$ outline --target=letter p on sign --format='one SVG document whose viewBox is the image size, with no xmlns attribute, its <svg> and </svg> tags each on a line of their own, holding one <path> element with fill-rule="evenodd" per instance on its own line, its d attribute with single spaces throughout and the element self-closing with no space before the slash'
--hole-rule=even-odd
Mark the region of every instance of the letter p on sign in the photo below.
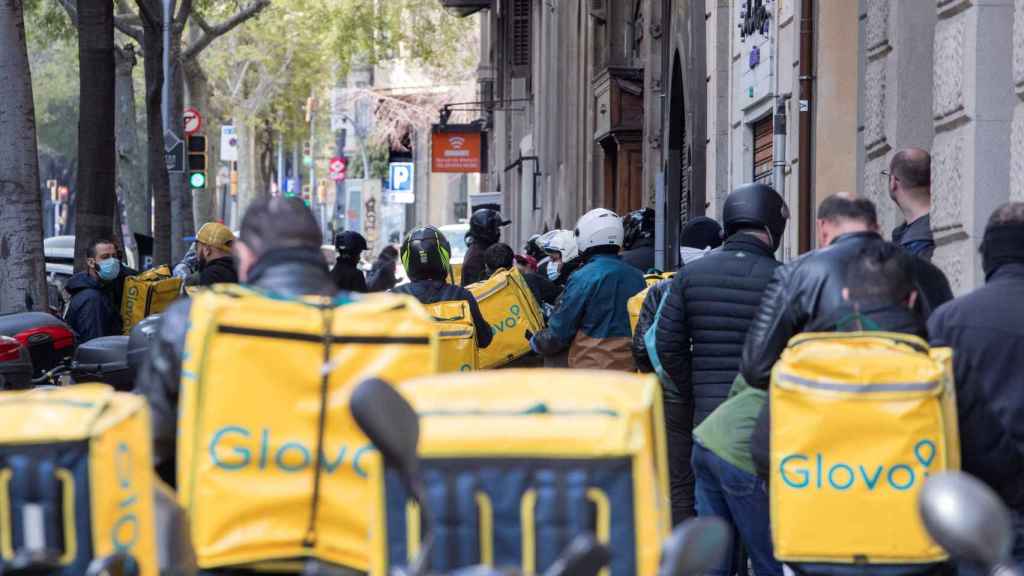
<svg viewBox="0 0 1024 576">
<path fill-rule="evenodd" d="M 414 170 L 414 163 L 391 163 L 389 173 L 390 190 L 394 192 L 413 192 Z"/>
</svg>

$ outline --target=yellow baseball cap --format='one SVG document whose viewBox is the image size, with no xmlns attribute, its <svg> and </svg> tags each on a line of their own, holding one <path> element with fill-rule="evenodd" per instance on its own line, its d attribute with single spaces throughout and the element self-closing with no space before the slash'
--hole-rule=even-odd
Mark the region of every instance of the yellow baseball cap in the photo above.
<svg viewBox="0 0 1024 576">
<path fill-rule="evenodd" d="M 235 236 L 229 228 L 223 224 L 216 222 L 208 222 L 201 227 L 196 237 L 197 242 L 227 251 L 230 251 L 231 245 L 235 240 Z"/>
</svg>

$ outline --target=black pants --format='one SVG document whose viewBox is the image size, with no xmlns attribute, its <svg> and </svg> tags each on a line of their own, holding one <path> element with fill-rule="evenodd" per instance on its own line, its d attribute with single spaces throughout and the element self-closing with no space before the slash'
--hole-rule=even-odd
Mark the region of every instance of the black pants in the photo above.
<svg viewBox="0 0 1024 576">
<path fill-rule="evenodd" d="M 669 475 L 673 526 L 677 525 L 689 518 L 695 516 L 694 475 L 691 465 L 693 417 L 693 401 L 681 401 L 665 400 L 664 405 L 669 471 Z"/>
</svg>

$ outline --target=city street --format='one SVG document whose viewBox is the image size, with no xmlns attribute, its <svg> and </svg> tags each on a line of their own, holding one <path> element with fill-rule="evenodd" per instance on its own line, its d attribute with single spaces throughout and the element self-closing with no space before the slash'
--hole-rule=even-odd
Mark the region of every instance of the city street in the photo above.
<svg viewBox="0 0 1024 576">
<path fill-rule="evenodd" d="M 938 0 L 0 0 L 0 574 L 78 576 L 285 574 L 542 574 L 546 576 L 1024 576 L 1024 121 L 1024 1 Z"/>
</svg>

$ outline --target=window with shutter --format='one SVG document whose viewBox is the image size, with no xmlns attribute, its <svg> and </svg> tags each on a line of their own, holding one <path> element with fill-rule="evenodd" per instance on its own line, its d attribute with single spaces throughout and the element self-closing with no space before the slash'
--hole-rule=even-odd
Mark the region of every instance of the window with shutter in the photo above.
<svg viewBox="0 0 1024 576">
<path fill-rule="evenodd" d="M 773 173 L 773 131 L 772 116 L 769 115 L 753 124 L 754 145 L 753 160 L 753 180 L 771 185 Z"/>
<path fill-rule="evenodd" d="M 509 37 L 510 41 L 509 52 L 511 77 L 521 78 L 529 76 L 531 64 L 531 8 L 533 0 L 512 0 L 508 16 L 510 31 Z"/>
</svg>

